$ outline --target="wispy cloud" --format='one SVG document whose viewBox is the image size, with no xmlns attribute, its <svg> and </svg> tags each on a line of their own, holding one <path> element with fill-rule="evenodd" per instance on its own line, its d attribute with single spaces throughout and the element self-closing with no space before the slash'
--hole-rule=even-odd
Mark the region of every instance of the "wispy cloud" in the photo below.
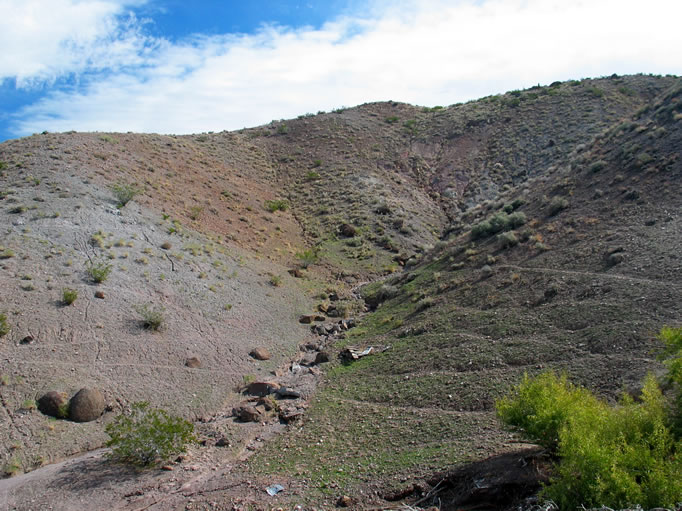
<svg viewBox="0 0 682 511">
<path fill-rule="evenodd" d="M 319 29 L 289 29 L 285 27 L 265 27 L 254 35 L 199 36 L 173 44 L 146 36 L 143 25 L 133 18 L 124 18 L 127 1 L 52 0 L 81 21 L 77 23 L 70 17 L 67 25 L 29 45 L 29 36 L 0 35 L 2 47 L 16 47 L 19 41 L 28 43 L 21 62 L 0 59 L 0 76 L 15 76 L 25 81 L 54 78 L 67 73 L 86 73 L 79 86 L 51 93 L 22 111 L 15 124 L 18 135 L 46 130 L 150 131 L 166 133 L 183 133 L 242 128 L 308 112 L 389 99 L 429 105 L 446 104 L 555 80 L 619 73 L 651 72 L 679 74 L 682 63 L 682 32 L 678 28 L 682 4 L 665 0 L 634 1 L 628 0 L 555 1 L 551 0 L 406 1 L 378 1 L 361 16 L 347 16 L 331 21 Z M 49 58 L 40 52 L 49 45 Z M 92 28 L 80 31 L 82 23 Z"/>
</svg>

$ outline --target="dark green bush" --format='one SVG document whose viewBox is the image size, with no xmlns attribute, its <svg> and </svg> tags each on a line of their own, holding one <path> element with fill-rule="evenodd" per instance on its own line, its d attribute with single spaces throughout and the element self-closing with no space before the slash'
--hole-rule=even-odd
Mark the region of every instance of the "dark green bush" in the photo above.
<svg viewBox="0 0 682 511">
<path fill-rule="evenodd" d="M 112 189 L 113 193 L 117 201 L 119 208 L 123 207 L 135 197 L 141 190 L 134 184 L 120 182 L 122 183 L 113 184 Z"/>
<path fill-rule="evenodd" d="M 77 290 L 69 288 L 64 288 L 62 292 L 62 300 L 64 304 L 69 305 L 73 304 L 78 297 L 78 294 Z"/>
<path fill-rule="evenodd" d="M 673 429 L 678 439 L 682 439 L 682 327 L 665 327 L 660 332 L 659 339 L 664 343 L 665 347 L 662 357 L 667 368 L 667 379 L 672 388 L 673 396 L 673 402 L 670 413 Z"/>
<path fill-rule="evenodd" d="M 510 215 L 503 211 L 496 214 L 491 218 L 477 224 L 472 228 L 471 235 L 474 239 L 487 237 L 502 232 L 514 229 L 523 225 L 526 223 L 526 215 L 521 212 L 515 212 Z"/>
<path fill-rule="evenodd" d="M 675 438 L 667 426 L 668 417 L 663 396 L 653 376 L 648 376 L 644 384 L 641 402 L 635 402 L 626 394 L 617 406 L 609 406 L 585 389 L 571 385 L 564 376 L 558 377 L 550 371 L 535 378 L 526 377 L 511 395 L 497 402 L 498 416 L 507 424 L 524 432 L 528 437 L 553 451 L 559 459 L 549 485 L 542 490 L 542 497 L 551 499 L 562 509 L 575 509 L 581 506 L 623 508 L 640 505 L 647 509 L 654 507 L 672 507 L 682 499 L 682 479 L 678 478 L 682 470 L 682 442 Z"/>
<path fill-rule="evenodd" d="M 110 456 L 114 460 L 140 466 L 148 466 L 162 463 L 172 457 L 185 451 L 189 444 L 196 441 L 193 432 L 194 428 L 191 423 L 182 418 L 171 415 L 164 410 L 151 408 L 148 402 L 138 402 L 131 405 L 130 413 L 120 415 L 112 422 L 106 426 L 106 431 L 110 438 L 106 445 L 112 448 Z"/>
</svg>

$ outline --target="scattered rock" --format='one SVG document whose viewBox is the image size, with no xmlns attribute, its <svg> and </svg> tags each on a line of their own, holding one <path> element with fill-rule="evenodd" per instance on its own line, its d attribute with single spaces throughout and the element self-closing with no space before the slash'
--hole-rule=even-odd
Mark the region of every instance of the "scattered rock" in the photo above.
<svg viewBox="0 0 682 511">
<path fill-rule="evenodd" d="M 170 242 L 166 241 L 161 246 L 161 248 L 165 250 L 169 250 L 172 248 L 172 244 Z"/>
<path fill-rule="evenodd" d="M 303 278 L 304 275 L 302 270 L 297 268 L 295 268 L 293 269 L 288 270 L 288 271 L 289 274 L 296 278 Z"/>
<path fill-rule="evenodd" d="M 94 293 L 94 296 L 99 299 L 104 299 L 105 297 L 105 295 L 103 291 L 99 290 Z"/>
<path fill-rule="evenodd" d="M 493 275 L 493 270 L 489 265 L 485 265 L 480 269 L 481 278 L 486 279 Z"/>
<path fill-rule="evenodd" d="M 318 353 L 317 354 L 315 360 L 315 364 L 325 363 L 330 361 L 330 357 L 328 353 L 326 351 L 322 351 Z"/>
<path fill-rule="evenodd" d="M 19 344 L 24 345 L 33 344 L 35 341 L 34 337 L 30 335 L 27 335 L 19 341 Z"/>
<path fill-rule="evenodd" d="M 247 404 L 243 405 L 240 405 L 232 409 L 232 415 L 242 422 L 260 422 L 261 417 L 261 413 L 253 406 Z"/>
<path fill-rule="evenodd" d="M 312 323 L 315 316 L 311 315 L 302 315 L 299 319 L 299 323 L 306 324 L 310 324 Z"/>
<path fill-rule="evenodd" d="M 288 424 L 296 420 L 301 417 L 304 413 L 305 409 L 301 407 L 293 406 L 284 406 L 280 408 L 279 417 L 282 422 Z"/>
<path fill-rule="evenodd" d="M 252 396 L 263 397 L 268 395 L 279 390 L 280 386 L 276 383 L 272 382 L 253 382 L 248 384 L 244 390 L 244 393 Z"/>
<path fill-rule="evenodd" d="M 172 466 L 170 465 L 165 465 L 161 467 L 161 470 L 166 471 L 172 471 L 174 470 Z"/>
<path fill-rule="evenodd" d="M 288 398 L 297 399 L 301 397 L 301 396 L 300 392 L 298 392 L 292 389 L 290 389 L 286 387 L 282 387 L 278 389 L 277 389 L 275 393 L 276 394 L 278 398 L 283 398 L 281 399 Z"/>
<path fill-rule="evenodd" d="M 88 422 L 93 421 L 100 417 L 104 411 L 106 404 L 103 396 L 99 390 L 95 389 L 82 388 L 76 395 L 71 398 L 69 405 L 69 419 L 76 422 Z"/>
<path fill-rule="evenodd" d="M 266 348 L 260 347 L 252 350 L 249 354 L 252 357 L 257 360 L 262 360 L 260 361 L 268 360 L 272 357 L 270 353 Z"/>
<path fill-rule="evenodd" d="M 222 436 L 215 442 L 215 446 L 218 447 L 229 447 L 230 445 L 229 441 L 226 436 Z"/>
<path fill-rule="evenodd" d="M 346 495 L 342 495 L 344 496 L 339 497 L 336 503 L 337 508 L 338 507 L 350 507 L 354 504 L 355 500 L 350 497 Z"/>
<path fill-rule="evenodd" d="M 622 248 L 619 248 L 608 252 L 605 256 L 605 261 L 607 266 L 610 267 L 614 266 L 623 262 L 625 258 L 625 255 Z"/>
<path fill-rule="evenodd" d="M 49 391 L 37 400 L 37 407 L 40 412 L 46 415 L 58 418 L 66 418 L 68 415 L 68 398 L 66 393 L 54 391 Z"/>
<path fill-rule="evenodd" d="M 191 357 L 187 359 L 186 358 L 185 365 L 186 367 L 193 368 L 200 368 L 201 364 L 200 360 L 196 357 Z"/>
</svg>

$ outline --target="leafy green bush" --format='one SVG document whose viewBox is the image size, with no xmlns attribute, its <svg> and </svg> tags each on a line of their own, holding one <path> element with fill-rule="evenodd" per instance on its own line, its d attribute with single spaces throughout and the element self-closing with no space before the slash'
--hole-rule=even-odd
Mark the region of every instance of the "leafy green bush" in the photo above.
<svg viewBox="0 0 682 511">
<path fill-rule="evenodd" d="M 141 191 L 135 184 L 125 183 L 121 182 L 113 185 L 112 190 L 115 197 L 118 202 L 118 206 L 119 208 L 123 207 L 135 197 Z"/>
<path fill-rule="evenodd" d="M 641 402 L 637 403 L 625 394 L 618 406 L 609 406 L 585 389 L 571 385 L 564 376 L 559 377 L 550 372 L 532 379 L 527 376 L 511 395 L 497 402 L 498 416 L 507 424 L 521 430 L 530 438 L 555 452 L 559 460 L 549 485 L 542 490 L 542 496 L 551 499 L 562 509 L 575 509 L 579 506 L 625 508 L 639 504 L 645 508 L 660 507 L 672 507 L 682 499 L 682 479 L 678 478 L 682 470 L 682 442 L 676 439 L 668 428 L 664 398 L 653 376 L 648 376 L 644 384 Z"/>
<path fill-rule="evenodd" d="M 153 306 L 152 304 L 136 305 L 135 310 L 139 313 L 142 318 L 142 324 L 143 328 L 154 331 L 158 331 L 161 329 L 164 319 L 165 308 L 158 306 Z"/>
<path fill-rule="evenodd" d="M 108 277 L 112 269 L 112 265 L 102 262 L 91 262 L 88 266 L 86 270 L 91 279 L 96 283 L 101 283 L 105 281 Z"/>
<path fill-rule="evenodd" d="M 503 211 L 496 214 L 492 217 L 475 225 L 472 229 L 471 234 L 472 238 L 476 239 L 491 236 L 497 233 L 514 229 L 523 225 L 526 223 L 526 215 L 521 212 L 515 212 L 510 215 Z"/>
<path fill-rule="evenodd" d="M 549 205 L 549 215 L 552 216 L 567 208 L 570 202 L 564 197 L 556 196 L 551 201 Z"/>
<path fill-rule="evenodd" d="M 662 357 L 667 368 L 667 377 L 668 383 L 672 386 L 672 390 L 674 395 L 672 408 L 670 412 L 673 428 L 677 438 L 682 438 L 682 327 L 664 327 L 659 334 L 659 339 L 664 343 L 665 347 Z"/>
<path fill-rule="evenodd" d="M 506 248 L 514 246 L 518 244 L 519 242 L 514 232 L 505 232 L 498 235 L 497 239 L 500 244 L 502 248 Z"/>
<path fill-rule="evenodd" d="M 274 213 L 279 210 L 284 211 L 289 210 L 289 204 L 287 200 L 283 199 L 278 199 L 272 200 L 265 201 L 265 208 L 269 211 Z"/>
<path fill-rule="evenodd" d="M 0 337 L 1 337 L 9 333 L 10 329 L 9 325 L 7 322 L 7 317 L 4 313 L 0 313 Z"/>
<path fill-rule="evenodd" d="M 73 304 L 78 297 L 78 294 L 77 290 L 69 288 L 64 288 L 62 292 L 62 300 L 64 304 L 69 305 Z"/>
<path fill-rule="evenodd" d="M 316 263 L 319 257 L 317 249 L 307 249 L 303 251 L 295 253 L 295 257 L 301 261 L 301 267 L 306 268 L 312 264 Z"/>
<path fill-rule="evenodd" d="M 164 410 L 151 408 L 148 402 L 138 402 L 131 405 L 130 413 L 120 415 L 112 422 L 106 426 L 106 432 L 111 437 L 106 445 L 113 448 L 110 455 L 114 460 L 140 466 L 148 466 L 161 463 L 178 454 L 184 452 L 189 444 L 196 441 L 193 432 L 194 428 L 191 423 L 182 418 L 171 415 Z"/>
</svg>

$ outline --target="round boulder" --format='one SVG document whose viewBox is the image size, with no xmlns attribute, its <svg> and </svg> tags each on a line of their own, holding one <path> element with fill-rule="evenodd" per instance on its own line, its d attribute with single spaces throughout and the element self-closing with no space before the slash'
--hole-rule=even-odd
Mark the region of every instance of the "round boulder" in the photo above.
<svg viewBox="0 0 682 511">
<path fill-rule="evenodd" d="M 69 419 L 76 422 L 88 422 L 93 421 L 100 417 L 104 411 L 105 407 L 105 401 L 103 396 L 99 390 L 83 388 L 70 400 L 69 413 Z"/>
<path fill-rule="evenodd" d="M 69 404 L 66 392 L 49 391 L 37 400 L 37 407 L 40 412 L 46 415 L 58 418 L 65 418 L 68 416 Z"/>
<path fill-rule="evenodd" d="M 271 354 L 269 352 L 266 348 L 259 347 L 254 349 L 250 352 L 250 356 L 256 359 L 257 360 L 268 360 L 271 358 Z"/>
</svg>

